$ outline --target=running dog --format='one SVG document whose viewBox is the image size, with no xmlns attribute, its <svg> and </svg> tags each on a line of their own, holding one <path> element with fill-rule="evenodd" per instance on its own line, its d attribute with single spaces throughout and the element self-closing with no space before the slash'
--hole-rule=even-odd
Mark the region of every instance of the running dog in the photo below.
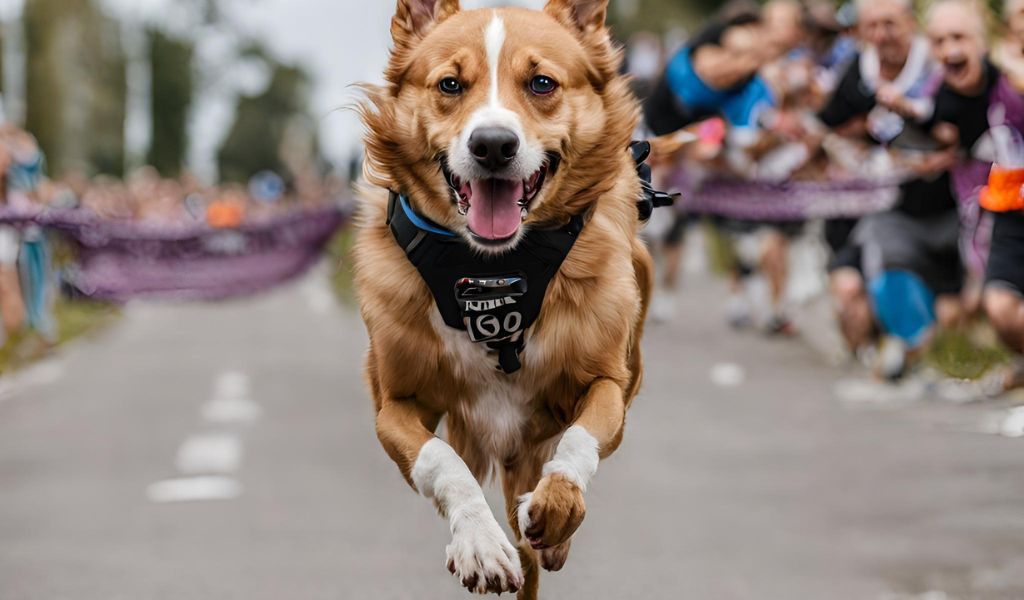
<svg viewBox="0 0 1024 600">
<path fill-rule="evenodd" d="M 629 145 L 640 111 L 619 70 L 620 52 L 612 46 L 605 21 L 608 0 L 551 0 L 543 11 L 510 8 L 462 11 L 457 0 L 399 0 L 390 28 L 394 43 L 383 86 L 363 86 L 367 98 L 359 110 L 366 127 L 366 189 L 362 190 L 358 237 L 354 252 L 359 302 L 370 340 L 365 373 L 376 407 L 376 430 L 382 445 L 415 490 L 433 501 L 451 526 L 446 565 L 466 589 L 476 593 L 518 592 L 519 599 L 537 598 L 539 567 L 555 572 L 565 565 L 573 535 L 585 516 L 584 494 L 602 459 L 613 453 L 622 441 L 625 415 L 641 384 L 640 342 L 653 279 L 651 259 L 638 237 L 637 200 L 644 192 Z M 517 541 L 511 544 L 487 504 L 480 484 L 497 472 L 501 475 L 509 523 Z M 434 436 L 444 418 L 447 441 Z"/>
</svg>

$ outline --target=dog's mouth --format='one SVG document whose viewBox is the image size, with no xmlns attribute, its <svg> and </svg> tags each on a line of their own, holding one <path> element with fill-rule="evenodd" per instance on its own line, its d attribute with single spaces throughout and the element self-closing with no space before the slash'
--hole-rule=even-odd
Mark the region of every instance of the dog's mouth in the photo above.
<svg viewBox="0 0 1024 600">
<path fill-rule="evenodd" d="M 529 215 L 547 179 L 557 168 L 559 157 L 554 154 L 549 154 L 543 165 L 526 179 L 511 179 L 495 177 L 472 180 L 464 180 L 450 171 L 442 157 L 441 166 L 459 212 L 466 217 L 468 229 L 476 240 L 486 245 L 501 245 L 515 238 Z"/>
</svg>

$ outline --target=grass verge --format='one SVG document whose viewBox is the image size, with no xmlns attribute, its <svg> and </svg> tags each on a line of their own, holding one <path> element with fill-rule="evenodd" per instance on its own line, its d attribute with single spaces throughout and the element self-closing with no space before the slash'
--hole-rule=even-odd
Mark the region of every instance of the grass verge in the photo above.
<svg viewBox="0 0 1024 600">
<path fill-rule="evenodd" d="M 55 307 L 55 315 L 58 326 L 58 335 L 55 343 L 50 343 L 34 332 L 24 328 L 9 335 L 0 349 L 0 374 L 9 373 L 47 356 L 62 345 L 72 340 L 96 331 L 114 320 L 119 312 L 117 308 L 108 304 L 84 300 L 71 300 L 61 299 Z"/>
<path fill-rule="evenodd" d="M 333 291 L 340 302 L 344 305 L 352 307 L 356 306 L 353 263 L 351 259 L 351 253 L 355 238 L 355 228 L 348 226 L 339 231 L 328 245 L 326 250 L 331 270 L 331 283 Z"/>
</svg>

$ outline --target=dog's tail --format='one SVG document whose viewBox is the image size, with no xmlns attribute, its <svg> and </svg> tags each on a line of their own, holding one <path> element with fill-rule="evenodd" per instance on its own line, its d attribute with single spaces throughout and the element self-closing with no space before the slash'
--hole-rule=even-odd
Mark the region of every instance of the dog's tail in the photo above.
<svg viewBox="0 0 1024 600">
<path fill-rule="evenodd" d="M 675 132 L 647 140 L 651 146 L 651 154 L 648 162 L 653 165 L 666 163 L 674 161 L 678 154 L 692 144 L 700 140 L 699 136 L 688 128 L 683 128 Z"/>
</svg>

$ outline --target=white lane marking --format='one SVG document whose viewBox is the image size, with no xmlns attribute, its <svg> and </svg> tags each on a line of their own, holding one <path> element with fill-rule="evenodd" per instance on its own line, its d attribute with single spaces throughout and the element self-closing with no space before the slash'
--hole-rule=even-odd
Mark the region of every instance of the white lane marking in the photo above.
<svg viewBox="0 0 1024 600">
<path fill-rule="evenodd" d="M 235 499 L 242 494 L 241 484 L 229 476 L 239 469 L 243 459 L 244 449 L 240 436 L 228 430 L 193 435 L 185 439 L 179 448 L 175 460 L 175 466 L 182 478 L 160 481 L 149 485 L 146 493 L 151 502 L 161 503 Z M 249 377 L 243 372 L 235 370 L 224 370 L 214 380 L 212 399 L 202 409 L 202 416 L 206 421 L 221 424 L 249 422 L 259 417 L 262 411 L 249 397 L 251 387 Z"/>
<path fill-rule="evenodd" d="M 243 396 L 249 394 L 250 386 L 249 377 L 244 373 L 239 371 L 229 370 L 219 374 L 215 383 L 215 389 L 214 394 L 217 396 Z"/>
<path fill-rule="evenodd" d="M 187 438 L 179 448 L 176 459 L 176 466 L 179 472 L 186 475 L 199 474 L 223 474 L 236 472 L 241 464 L 243 451 L 241 441 L 235 434 L 204 434 Z"/>
<path fill-rule="evenodd" d="M 249 423 L 258 419 L 263 413 L 262 408 L 247 398 L 216 398 L 202 407 L 202 416 L 205 421 L 215 424 Z"/>
<path fill-rule="evenodd" d="M 167 480 L 154 483 L 147 488 L 147 496 L 151 502 L 162 503 L 204 501 L 235 499 L 240 496 L 242 489 L 240 484 L 232 478 L 220 476 L 197 477 Z"/>
<path fill-rule="evenodd" d="M 720 387 L 737 387 L 743 384 L 746 380 L 745 370 L 740 365 L 732 363 L 718 363 L 713 366 L 710 373 L 711 382 Z"/>
<path fill-rule="evenodd" d="M 253 402 L 249 397 L 250 383 L 248 377 L 243 373 L 236 371 L 227 371 L 220 374 L 215 384 L 215 389 L 213 397 L 201 410 L 203 418 L 208 422 L 218 424 L 249 423 L 259 418 L 263 412 L 260 406 Z"/>
</svg>

